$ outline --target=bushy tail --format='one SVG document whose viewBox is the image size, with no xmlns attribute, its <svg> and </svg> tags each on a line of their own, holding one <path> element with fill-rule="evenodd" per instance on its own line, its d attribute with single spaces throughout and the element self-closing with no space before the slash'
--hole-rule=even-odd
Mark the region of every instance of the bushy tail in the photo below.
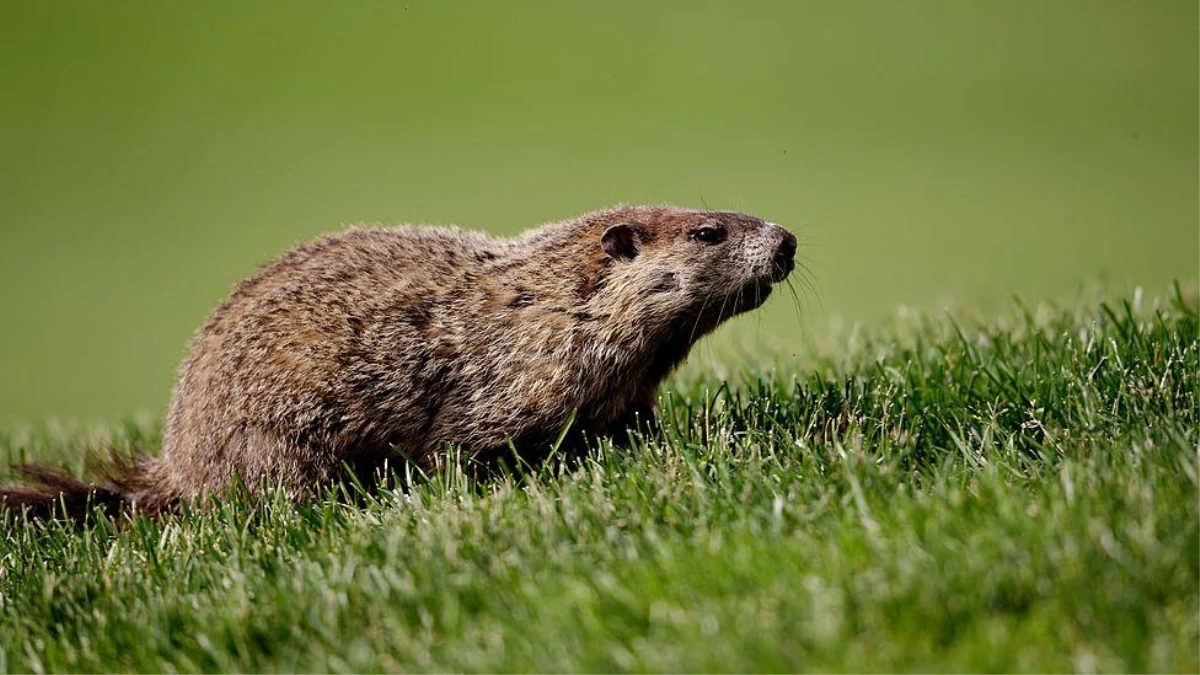
<svg viewBox="0 0 1200 675">
<path fill-rule="evenodd" d="M 64 470 L 28 464 L 13 465 L 11 470 L 22 482 L 14 484 L 0 485 L 0 510 L 5 510 L 36 519 L 62 518 L 80 523 L 91 513 L 98 509 L 110 517 L 135 513 L 155 516 L 173 507 L 177 500 L 165 493 L 156 478 L 155 459 L 141 452 L 129 454 L 110 452 L 107 457 L 99 458 L 94 455 L 89 458 L 89 474 L 96 476 L 94 481 L 81 480 Z"/>
</svg>

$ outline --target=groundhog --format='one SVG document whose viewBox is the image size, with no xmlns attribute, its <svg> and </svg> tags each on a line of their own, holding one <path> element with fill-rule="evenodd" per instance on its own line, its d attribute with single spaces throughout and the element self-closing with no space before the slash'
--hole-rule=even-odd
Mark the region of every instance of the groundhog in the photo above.
<svg viewBox="0 0 1200 675">
<path fill-rule="evenodd" d="M 363 479 L 383 465 L 407 461 L 430 468 L 450 445 L 464 458 L 483 461 L 517 452 L 537 459 L 567 427 L 594 436 L 612 435 L 652 416 L 657 388 L 697 340 L 734 315 L 759 307 L 792 270 L 797 238 L 782 227 L 745 214 L 656 206 L 621 206 L 538 227 L 510 240 L 450 227 L 354 227 L 293 248 L 237 285 L 197 334 L 178 375 L 164 426 L 162 456 L 115 457 L 94 483 L 80 481 L 62 471 L 30 466 L 15 467 L 31 485 L 2 487 L 0 497 L 9 509 L 87 511 L 89 503 L 152 514 L 236 484 L 247 486 L 280 485 L 297 496 L 310 495 L 343 478 L 348 467 Z"/>
</svg>

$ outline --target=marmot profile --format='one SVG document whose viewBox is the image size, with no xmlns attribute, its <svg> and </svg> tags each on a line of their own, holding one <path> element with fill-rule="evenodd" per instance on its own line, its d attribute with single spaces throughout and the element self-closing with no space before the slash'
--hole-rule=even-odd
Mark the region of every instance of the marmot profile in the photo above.
<svg viewBox="0 0 1200 675">
<path fill-rule="evenodd" d="M 516 449 L 535 459 L 568 423 L 587 434 L 611 434 L 652 413 L 657 387 L 699 338 L 733 315 L 758 307 L 792 269 L 797 239 L 784 228 L 741 213 L 692 210 L 666 206 L 622 206 L 535 228 L 511 240 L 453 228 L 411 226 L 352 228 L 293 248 L 235 287 L 195 337 L 179 371 L 165 423 L 162 456 L 115 462 L 96 483 L 82 482 L 58 470 L 26 466 L 17 469 L 35 485 L 0 488 L 0 499 L 10 509 L 29 507 L 33 513 L 52 513 L 60 502 L 80 510 L 89 502 L 154 514 L 187 499 L 222 490 L 238 477 L 246 487 L 277 483 L 302 496 L 338 480 L 347 466 L 364 475 L 403 457 L 428 467 L 448 443 L 456 445 L 464 457 L 486 460 Z"/>
</svg>

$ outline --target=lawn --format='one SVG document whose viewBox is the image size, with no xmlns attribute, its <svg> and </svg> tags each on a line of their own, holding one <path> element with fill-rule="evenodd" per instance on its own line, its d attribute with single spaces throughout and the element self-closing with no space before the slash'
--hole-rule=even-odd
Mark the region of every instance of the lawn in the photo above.
<svg viewBox="0 0 1200 675">
<path fill-rule="evenodd" d="M 789 227 L 801 240 L 797 307 L 786 292 L 702 342 L 660 395 L 661 433 L 479 485 L 456 473 L 407 477 L 402 490 L 299 506 L 274 497 L 156 521 L 94 522 L 84 529 L 0 521 L 0 671 L 799 671 L 888 670 L 1200 671 L 1200 570 L 1196 286 L 1200 8 L 1194 0 L 1009 0 L 1005 2 L 772 0 L 744 3 L 491 1 L 363 3 L 227 0 L 193 3 L 11 0 L 0 11 L 0 481 L 6 460 L 37 460 L 81 470 L 86 450 L 107 445 L 159 448 L 159 420 L 188 338 L 232 284 L 293 243 L 353 222 L 453 223 L 503 236 L 614 203 L 664 203 L 745 211 Z"/>
<path fill-rule="evenodd" d="M 740 362 L 723 355 L 728 382 L 692 365 L 674 378 L 660 397 L 661 430 L 621 452 L 601 443 L 578 463 L 554 462 L 479 485 L 455 472 L 409 479 L 404 490 L 298 506 L 279 498 L 225 505 L 162 521 L 94 522 L 83 530 L 7 519 L 0 534 L 0 671 L 838 671 L 842 670 L 1196 672 L 1200 667 L 1200 520 L 1198 512 L 1198 322 L 1194 286 L 1090 295 L 1055 303 L 1012 302 L 1005 310 L 909 315 L 884 325 L 812 335 L 791 349 L 806 356 Z M 98 439 L 154 446 L 157 429 L 127 422 L 100 433 L 49 429 L 0 436 L 0 458 L 56 458 L 77 466 L 82 448 Z"/>
</svg>

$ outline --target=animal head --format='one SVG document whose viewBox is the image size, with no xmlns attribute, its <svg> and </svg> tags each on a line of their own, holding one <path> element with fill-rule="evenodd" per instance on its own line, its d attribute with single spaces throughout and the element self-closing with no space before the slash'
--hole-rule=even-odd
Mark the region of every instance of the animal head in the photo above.
<svg viewBox="0 0 1200 675">
<path fill-rule="evenodd" d="M 795 236 L 782 227 L 742 213 L 690 210 L 667 207 L 633 207 L 609 211 L 598 227 L 591 230 L 604 257 L 604 280 L 598 294 L 618 300 L 636 299 L 643 312 L 652 311 L 677 329 L 690 329 L 695 338 L 734 315 L 759 307 L 769 296 L 773 284 L 783 281 L 793 269 L 797 244 Z"/>
</svg>

